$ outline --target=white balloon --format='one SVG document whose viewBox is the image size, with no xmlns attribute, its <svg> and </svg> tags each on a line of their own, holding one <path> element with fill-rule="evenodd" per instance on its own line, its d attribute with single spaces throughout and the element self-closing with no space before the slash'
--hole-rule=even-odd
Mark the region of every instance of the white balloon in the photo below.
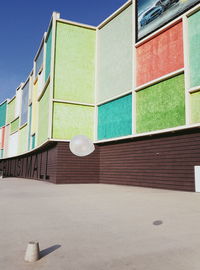
<svg viewBox="0 0 200 270">
<path fill-rule="evenodd" d="M 86 136 L 82 135 L 78 135 L 74 137 L 73 137 L 71 141 L 70 142 L 69 146 L 70 150 L 74 155 L 79 156 L 81 157 L 86 156 L 92 153 L 95 149 L 94 145 L 91 140 L 89 140 Z"/>
</svg>

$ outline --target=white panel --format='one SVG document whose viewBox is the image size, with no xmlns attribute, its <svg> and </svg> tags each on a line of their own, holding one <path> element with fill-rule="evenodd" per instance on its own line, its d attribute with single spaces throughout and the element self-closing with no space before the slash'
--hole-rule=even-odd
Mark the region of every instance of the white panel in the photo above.
<svg viewBox="0 0 200 270">
<path fill-rule="evenodd" d="M 11 157 L 17 155 L 18 143 L 18 132 L 17 132 L 13 134 L 9 137 L 9 143 L 8 152 L 8 156 Z"/>
<path fill-rule="evenodd" d="M 200 166 L 195 166 L 195 190 L 196 192 L 200 192 Z"/>
<path fill-rule="evenodd" d="M 38 76 L 38 97 L 39 97 L 43 90 L 44 86 L 44 70 L 42 70 L 42 71 Z"/>
<path fill-rule="evenodd" d="M 33 85 L 33 76 L 34 75 L 30 76 L 29 83 L 29 105 L 32 101 L 32 97 Z"/>
<path fill-rule="evenodd" d="M 15 113 L 15 118 L 17 118 L 20 114 L 21 104 L 22 90 L 20 89 L 16 91 L 16 98 Z"/>
</svg>

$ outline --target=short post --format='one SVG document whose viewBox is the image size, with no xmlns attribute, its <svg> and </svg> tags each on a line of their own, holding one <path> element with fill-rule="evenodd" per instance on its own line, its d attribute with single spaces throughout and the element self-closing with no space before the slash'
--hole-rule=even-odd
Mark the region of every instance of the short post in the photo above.
<svg viewBox="0 0 200 270">
<path fill-rule="evenodd" d="M 3 179 L 3 170 L 0 170 L 0 179 Z"/>
<path fill-rule="evenodd" d="M 24 260 L 27 262 L 35 262 L 40 259 L 39 243 L 34 241 L 30 241 L 28 244 L 26 251 Z"/>
</svg>

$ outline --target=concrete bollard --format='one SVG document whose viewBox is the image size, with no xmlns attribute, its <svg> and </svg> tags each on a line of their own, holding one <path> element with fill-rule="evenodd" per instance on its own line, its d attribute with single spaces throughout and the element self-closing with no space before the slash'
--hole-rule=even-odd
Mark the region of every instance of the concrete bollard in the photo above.
<svg viewBox="0 0 200 270">
<path fill-rule="evenodd" d="M 27 247 L 24 260 L 27 262 L 34 262 L 38 260 L 39 260 L 40 257 L 39 244 L 40 243 L 32 241 L 30 242 L 29 242 Z"/>
</svg>

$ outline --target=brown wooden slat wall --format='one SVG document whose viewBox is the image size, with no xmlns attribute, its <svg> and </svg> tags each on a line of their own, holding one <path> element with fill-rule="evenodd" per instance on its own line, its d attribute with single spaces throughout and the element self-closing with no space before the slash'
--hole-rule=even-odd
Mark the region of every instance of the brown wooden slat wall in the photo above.
<svg viewBox="0 0 200 270">
<path fill-rule="evenodd" d="M 96 145 L 96 151 L 89 156 L 81 158 L 75 156 L 69 151 L 68 143 L 62 142 L 49 143 L 42 148 L 29 154 L 20 156 L 16 158 L 0 161 L 0 169 L 4 169 L 7 176 L 19 177 L 44 180 L 59 184 L 74 183 L 99 183 L 129 185 L 145 187 L 159 188 L 176 190 L 195 191 L 194 178 L 194 165 L 200 165 L 200 129 L 193 129 L 193 130 L 149 137 L 125 140 Z M 49 179 L 44 179 L 46 171 Z M 37 164 L 37 170 L 34 169 Z"/>
<path fill-rule="evenodd" d="M 145 187 L 147 187 L 191 191 L 195 191 L 194 178 L 194 165 L 200 165 L 200 130 L 199 130 L 188 131 L 171 134 L 157 136 L 147 137 L 144 138 L 118 142 L 108 143 L 101 145 L 100 150 L 100 183 L 131 185 Z"/>
<path fill-rule="evenodd" d="M 68 144 L 69 143 L 59 142 L 57 145 L 57 176 L 56 174 L 57 182 L 58 184 L 71 183 L 98 183 L 99 181 L 99 148 L 100 147 L 96 146 L 95 152 L 88 156 L 84 157 L 78 157 L 72 154 L 69 149 Z"/>
<path fill-rule="evenodd" d="M 34 151 L 31 153 L 19 156 L 15 158 L 11 158 L 4 160 L 0 161 L 0 169 L 4 171 L 4 177 L 15 177 L 32 179 L 50 181 L 48 182 L 56 183 L 56 173 L 57 167 L 56 163 L 57 149 L 57 143 L 51 142 L 42 147 Z"/>
</svg>

